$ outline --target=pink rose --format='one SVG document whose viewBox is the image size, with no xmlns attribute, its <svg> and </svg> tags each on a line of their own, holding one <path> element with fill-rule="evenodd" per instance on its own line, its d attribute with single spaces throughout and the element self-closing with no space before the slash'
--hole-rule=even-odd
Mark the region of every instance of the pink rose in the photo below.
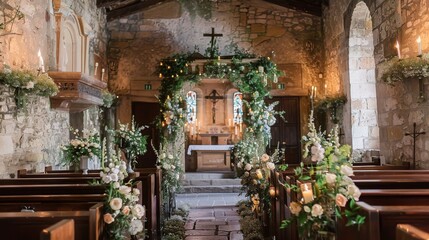
<svg viewBox="0 0 429 240">
<path fill-rule="evenodd" d="M 130 206 L 124 206 L 122 210 L 122 213 L 125 215 L 129 215 L 130 211 L 131 211 L 129 207 Z"/>
<path fill-rule="evenodd" d="M 336 196 L 336 205 L 341 207 L 345 207 L 346 204 L 348 200 L 343 194 L 338 193 Z"/>
</svg>

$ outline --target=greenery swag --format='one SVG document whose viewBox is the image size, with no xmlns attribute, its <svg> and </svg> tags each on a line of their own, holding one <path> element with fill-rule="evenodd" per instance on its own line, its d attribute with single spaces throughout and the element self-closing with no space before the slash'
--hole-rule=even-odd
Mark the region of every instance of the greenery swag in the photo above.
<svg viewBox="0 0 429 240">
<path fill-rule="evenodd" d="M 388 66 L 387 70 L 383 74 L 381 78 L 383 82 L 389 85 L 395 85 L 397 82 L 404 81 L 407 79 L 413 78 L 420 79 L 424 78 L 429 77 L 429 55 L 425 53 L 422 57 L 418 57 L 403 59 L 399 59 L 396 57 L 387 62 Z"/>
<path fill-rule="evenodd" d="M 318 105 L 317 109 L 319 110 L 328 111 L 330 115 L 330 119 L 334 124 L 338 124 L 341 121 L 342 117 L 342 109 L 344 105 L 347 101 L 347 97 L 345 95 L 341 95 L 339 96 L 329 97 L 322 100 L 318 103 Z"/>
<path fill-rule="evenodd" d="M 12 70 L 8 65 L 4 65 L 3 71 L 0 74 L 0 83 L 10 87 L 14 89 L 14 94 L 16 105 L 18 109 L 24 108 L 28 99 L 28 94 L 34 94 L 39 96 L 43 96 L 47 97 L 54 96 L 58 93 L 59 89 L 53 80 L 46 73 L 40 74 L 36 74 L 32 72 L 24 70 Z"/>
</svg>

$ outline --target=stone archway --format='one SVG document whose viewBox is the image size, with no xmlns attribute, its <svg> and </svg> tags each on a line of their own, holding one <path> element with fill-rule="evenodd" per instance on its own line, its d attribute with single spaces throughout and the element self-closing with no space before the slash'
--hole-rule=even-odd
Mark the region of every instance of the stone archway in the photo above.
<svg viewBox="0 0 429 240">
<path fill-rule="evenodd" d="M 376 83 L 375 68 L 372 19 L 367 5 L 362 1 L 357 4 L 353 11 L 351 22 L 349 40 L 349 83 L 348 99 L 350 100 L 351 108 L 352 144 L 354 150 L 378 150 L 380 146 L 377 107 Z"/>
</svg>

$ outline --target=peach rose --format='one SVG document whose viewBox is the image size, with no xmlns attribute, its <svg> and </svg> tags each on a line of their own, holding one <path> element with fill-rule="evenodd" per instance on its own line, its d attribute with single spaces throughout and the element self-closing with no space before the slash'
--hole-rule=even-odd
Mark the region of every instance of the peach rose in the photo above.
<svg viewBox="0 0 429 240">
<path fill-rule="evenodd" d="M 270 158 L 268 155 L 264 153 L 261 157 L 262 162 L 267 162 Z"/>
<path fill-rule="evenodd" d="M 113 222 L 114 222 L 114 217 L 109 213 L 105 213 L 107 214 L 104 214 L 103 218 L 105 223 L 110 224 Z"/>
<path fill-rule="evenodd" d="M 348 200 L 343 194 L 338 193 L 336 196 L 336 205 L 341 207 L 345 207 L 346 204 Z"/>
<path fill-rule="evenodd" d="M 299 203 L 295 202 L 291 202 L 290 205 L 290 207 L 289 207 L 292 214 L 294 214 L 294 215 L 298 216 L 302 209 L 301 205 Z"/>
<path fill-rule="evenodd" d="M 122 213 L 125 215 L 129 215 L 130 211 L 131 211 L 129 207 L 130 206 L 124 206 L 123 210 L 122 208 Z"/>
</svg>

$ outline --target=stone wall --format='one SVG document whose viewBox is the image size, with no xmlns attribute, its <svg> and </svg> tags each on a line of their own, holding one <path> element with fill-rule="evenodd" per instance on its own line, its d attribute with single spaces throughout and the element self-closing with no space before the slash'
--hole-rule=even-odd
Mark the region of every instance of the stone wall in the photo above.
<svg viewBox="0 0 429 240">
<path fill-rule="evenodd" d="M 13 96 L 13 90 L 0 84 L 0 178 L 9 177 L 21 168 L 34 169 L 42 172 L 44 165 L 57 164 L 60 158 L 59 145 L 67 143 L 69 137 L 69 113 L 50 109 L 49 98 L 30 96 L 30 101 L 24 110 L 17 111 Z M 55 70 L 56 63 L 55 26 L 55 18 L 52 5 L 52 0 L 23 0 L 19 2 L 19 7 L 16 0 L 7 0 L 1 2 L 16 8 L 18 6 L 24 15 L 24 19 L 15 21 L 12 29 L 0 30 L 0 62 L 10 65 L 13 69 L 34 70 L 38 68 L 39 60 L 37 55 L 39 48 L 44 59 L 46 71 Z M 107 37 L 105 11 L 96 8 L 96 1 L 74 0 L 63 0 L 62 4 L 68 6 L 78 15 L 83 17 L 93 30 L 90 43 L 90 57 L 96 54 L 105 59 Z M 98 119 L 98 111 L 91 110 L 84 113 L 84 118 L 93 121 Z M 89 127 L 98 126 L 98 122 L 84 124 Z M 89 64 L 93 66 L 93 62 L 91 57 Z M 0 10 L 1 20 L 4 14 Z"/>
<path fill-rule="evenodd" d="M 128 122 L 131 116 L 131 101 L 156 101 L 156 96 L 160 80 L 155 72 L 160 60 L 174 53 L 187 52 L 193 52 L 196 48 L 202 55 L 209 44 L 210 38 L 203 37 L 203 33 L 210 33 L 213 26 L 216 33 L 222 33 L 223 37 L 217 39 L 221 55 L 234 55 L 230 45 L 235 44 L 239 47 L 260 55 L 272 57 L 277 64 L 299 63 L 302 68 L 302 89 L 309 89 L 311 85 L 317 85 L 318 75 L 322 67 L 321 18 L 297 11 L 260 1 L 228 0 L 213 3 L 212 18 L 208 20 L 198 17 L 192 18 L 186 9 L 181 9 L 178 2 L 170 2 L 136 14 L 109 22 L 108 27 L 111 34 L 111 40 L 109 44 L 109 85 L 120 94 L 130 94 L 132 97 L 123 97 L 119 113 L 121 121 Z M 145 84 L 153 84 L 152 90 L 148 91 L 143 89 Z"/>
<path fill-rule="evenodd" d="M 388 162 L 412 161 L 412 139 L 404 134 L 412 131 L 413 122 L 417 123 L 417 130 L 424 129 L 429 129 L 429 109 L 426 102 L 418 103 L 418 81 L 414 80 L 392 87 L 387 86 L 379 81 L 386 65 L 385 61 L 396 55 L 395 43 L 398 38 L 400 43 L 402 56 L 406 58 L 418 55 L 416 40 L 419 35 L 426 37 L 422 39 L 424 52 L 429 51 L 429 39 L 423 34 L 429 31 L 429 24 L 425 21 L 429 18 L 428 5 L 426 1 L 412 0 L 390 0 L 366 1 L 330 0 L 330 6 L 325 8 L 323 16 L 324 20 L 325 50 L 326 57 L 325 72 L 328 94 L 343 93 L 350 96 L 349 55 L 349 39 L 353 12 L 358 2 L 364 2 L 367 6 L 371 15 L 374 51 L 375 68 L 377 81 L 376 86 L 380 146 L 381 154 L 385 156 Z M 429 135 L 423 135 L 418 138 L 416 156 L 418 167 L 429 169 Z M 351 116 L 350 112 L 353 102 L 349 102 L 344 113 L 344 125 L 347 143 L 351 143 Z"/>
</svg>

